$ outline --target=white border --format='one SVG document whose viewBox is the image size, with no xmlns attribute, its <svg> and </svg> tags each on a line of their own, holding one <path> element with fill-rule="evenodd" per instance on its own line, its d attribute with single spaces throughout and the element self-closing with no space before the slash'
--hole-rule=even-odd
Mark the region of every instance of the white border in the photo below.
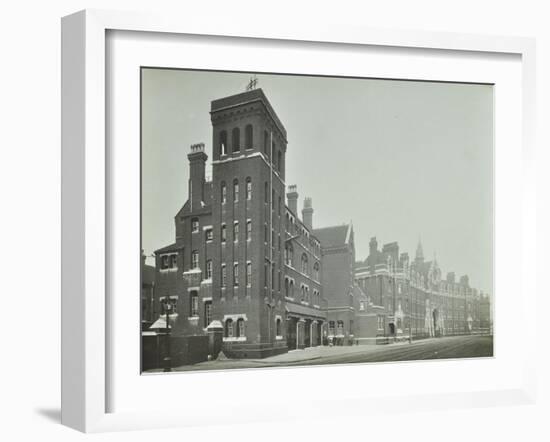
<svg viewBox="0 0 550 442">
<path fill-rule="evenodd" d="M 528 39 L 417 32 L 397 32 L 333 26 L 295 28 L 290 25 L 262 23 L 256 27 L 253 23 L 228 24 L 196 19 L 182 26 L 177 18 L 99 11 L 85 11 L 63 18 L 63 51 L 63 130 L 62 191 L 63 219 L 62 242 L 62 306 L 63 310 L 62 327 L 63 372 L 62 379 L 62 423 L 84 431 L 98 431 L 207 424 L 212 423 L 211 410 L 195 408 L 193 413 L 171 410 L 106 413 L 106 392 L 113 387 L 106 384 L 106 351 L 105 256 L 106 252 L 105 207 L 111 202 L 105 196 L 105 29 L 142 30 L 168 33 L 275 38 L 287 40 L 317 41 L 394 46 L 406 48 L 434 48 L 518 54 L 522 56 L 523 92 L 523 127 L 521 192 L 522 216 L 520 247 L 521 274 L 527 276 L 529 268 L 536 268 L 535 184 L 533 139 L 534 105 L 534 42 Z M 333 399 L 312 398 L 308 403 L 320 415 L 328 408 L 332 414 L 335 409 L 352 414 L 410 409 L 413 403 L 415 410 L 426 409 L 492 405 L 530 402 L 534 399 L 535 379 L 534 327 L 525 330 L 525 348 L 528 354 L 521 362 L 525 367 L 520 384 L 507 388 L 451 394 L 430 393 L 396 401 L 389 397 L 381 397 L 374 401 L 364 400 L 363 391 L 349 399 L 343 395 L 336 408 Z M 242 421 L 282 419 L 293 415 L 275 402 L 272 406 L 256 407 L 243 415 Z M 524 308 L 535 305 L 535 279 L 530 277 L 522 279 L 518 300 Z M 217 422 L 235 422 L 235 416 L 226 416 Z M 294 370 L 280 370 L 289 374 Z"/>
</svg>

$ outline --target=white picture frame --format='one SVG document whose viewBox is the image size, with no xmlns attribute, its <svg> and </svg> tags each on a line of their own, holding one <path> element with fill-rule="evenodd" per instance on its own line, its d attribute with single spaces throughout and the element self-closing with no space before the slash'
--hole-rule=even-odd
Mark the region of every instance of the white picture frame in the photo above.
<svg viewBox="0 0 550 442">
<path fill-rule="evenodd" d="M 203 410 L 190 415 L 181 410 L 166 410 L 123 412 L 108 412 L 108 393 L 113 386 L 108 382 L 109 348 L 107 329 L 109 322 L 107 255 L 109 204 L 106 145 L 106 120 L 108 113 L 106 106 L 106 32 L 111 31 L 142 31 L 169 34 L 215 36 L 303 42 L 336 43 L 342 45 L 367 45 L 381 48 L 430 49 L 473 52 L 482 57 L 486 53 L 511 54 L 521 57 L 522 86 L 521 141 L 522 168 L 521 173 L 521 232 L 517 234 L 521 241 L 520 274 L 526 276 L 529 267 L 536 268 L 536 191 L 534 133 L 535 81 L 535 46 L 533 40 L 526 38 L 368 29 L 322 24 L 302 27 L 266 22 L 219 23 L 200 19 L 185 21 L 175 17 L 93 10 L 86 10 L 63 18 L 62 29 L 62 424 L 86 432 L 92 432 L 209 424 L 209 415 Z M 382 410 L 433 409 L 530 403 L 535 400 L 536 384 L 535 327 L 526 330 L 524 372 L 521 383 L 504 389 L 482 390 L 451 394 L 431 394 L 410 396 L 395 405 L 394 396 L 379 397 L 376 401 L 342 397 L 339 403 L 340 413 L 363 414 Z M 536 280 L 523 276 L 518 301 L 524 309 L 536 302 Z M 267 407 L 241 417 L 241 422 L 286 418 L 288 414 L 277 408 Z M 317 412 L 323 414 L 322 400 L 314 400 Z"/>
</svg>

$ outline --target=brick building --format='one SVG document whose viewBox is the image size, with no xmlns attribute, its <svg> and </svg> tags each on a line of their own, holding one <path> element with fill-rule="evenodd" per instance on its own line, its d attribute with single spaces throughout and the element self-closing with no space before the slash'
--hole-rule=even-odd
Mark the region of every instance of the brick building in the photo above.
<svg viewBox="0 0 550 442">
<path fill-rule="evenodd" d="M 368 298 L 368 310 L 372 312 L 376 311 L 377 331 L 374 337 L 371 329 L 360 331 L 361 336 L 368 339 L 389 337 L 396 338 L 407 336 L 422 337 L 466 334 L 490 332 L 490 304 L 489 297 L 470 286 L 468 276 L 464 275 L 457 282 L 452 271 L 442 278 L 442 272 L 435 258 L 429 262 L 425 260 L 421 243 L 419 241 L 414 260 L 410 263 L 408 253 L 399 253 L 399 247 L 396 242 L 385 244 L 380 251 L 375 237 L 370 240 L 369 255 L 363 262 L 355 263 L 355 279 Z"/>
<path fill-rule="evenodd" d="M 338 345 L 351 342 L 354 337 L 355 308 L 354 303 L 354 273 L 355 251 L 353 227 L 350 223 L 345 225 L 327 227 L 313 230 L 314 235 L 319 239 L 321 245 L 323 269 L 322 285 L 324 295 L 327 300 L 327 319 L 328 323 L 327 338 Z"/>
<path fill-rule="evenodd" d="M 375 237 L 371 239 L 369 255 L 364 262 L 356 262 L 353 223 L 314 229 L 312 200 L 305 197 L 300 217 L 298 210 L 298 194 L 296 185 L 286 185 L 287 132 L 261 88 L 245 92 L 212 101 L 210 113 L 212 128 L 212 178 L 206 178 L 207 155 L 204 143 L 192 144 L 189 155 L 188 198 L 174 217 L 175 235 L 174 242 L 155 251 L 155 281 L 142 288 L 142 299 L 146 299 L 143 315 L 154 322 L 148 330 L 162 332 L 169 328 L 171 336 L 185 342 L 205 342 L 206 336 L 221 335 L 221 348 L 228 357 L 257 358 L 322 344 L 383 343 L 409 334 L 409 328 L 416 337 L 479 332 L 490 328 L 490 299 L 470 287 L 466 276 L 455 282 L 453 273 L 443 280 L 436 260 L 425 262 L 420 244 L 414 262 L 409 262 L 408 253 L 400 253 L 398 243 L 385 244 L 380 251 Z"/>
<path fill-rule="evenodd" d="M 311 233 L 312 213 L 311 200 L 307 200 L 303 213 L 304 223 L 298 218 L 296 186 L 289 186 L 288 206 L 285 202 L 285 159 L 287 147 L 286 131 L 261 88 L 216 100 L 211 103 L 212 141 L 212 180 L 206 180 L 205 165 L 208 158 L 203 143 L 193 145 L 189 154 L 189 168 L 188 199 L 175 217 L 175 243 L 155 251 L 157 274 L 156 295 L 161 307 L 157 328 L 161 328 L 168 303 L 173 336 L 203 335 L 219 323 L 223 328 L 223 350 L 230 357 L 262 357 L 319 344 L 326 319 L 325 301 L 321 289 L 321 251 L 319 242 Z"/>
</svg>

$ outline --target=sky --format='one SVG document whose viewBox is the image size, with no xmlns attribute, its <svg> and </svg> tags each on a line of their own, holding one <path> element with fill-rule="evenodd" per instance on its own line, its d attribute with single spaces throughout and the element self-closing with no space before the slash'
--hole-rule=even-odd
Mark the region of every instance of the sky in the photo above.
<svg viewBox="0 0 550 442">
<path fill-rule="evenodd" d="M 493 294 L 493 87 L 489 85 L 388 80 L 257 74 L 258 81 L 288 133 L 286 185 L 297 184 L 300 210 L 304 196 L 313 198 L 313 223 L 315 228 L 352 222 L 355 234 L 356 260 L 367 258 L 370 238 L 376 236 L 379 246 L 394 241 L 413 259 L 420 238 L 426 260 L 436 258 L 445 276 L 448 271 L 468 275 L 472 286 Z M 146 254 L 175 241 L 174 216 L 187 199 L 189 166 L 187 157 L 192 143 L 205 142 L 209 170 L 212 149 L 212 132 L 209 112 L 211 100 L 243 92 L 252 74 L 158 69 L 142 69 L 142 245 Z"/>
</svg>

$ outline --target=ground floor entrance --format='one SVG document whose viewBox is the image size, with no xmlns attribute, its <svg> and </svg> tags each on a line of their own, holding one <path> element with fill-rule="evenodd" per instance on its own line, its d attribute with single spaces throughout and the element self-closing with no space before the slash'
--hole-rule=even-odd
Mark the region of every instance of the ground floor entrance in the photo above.
<svg viewBox="0 0 550 442">
<path fill-rule="evenodd" d="M 287 345 L 289 350 L 302 349 L 322 345 L 322 331 L 323 321 L 314 319 L 289 316 L 286 321 L 287 327 Z"/>
</svg>

